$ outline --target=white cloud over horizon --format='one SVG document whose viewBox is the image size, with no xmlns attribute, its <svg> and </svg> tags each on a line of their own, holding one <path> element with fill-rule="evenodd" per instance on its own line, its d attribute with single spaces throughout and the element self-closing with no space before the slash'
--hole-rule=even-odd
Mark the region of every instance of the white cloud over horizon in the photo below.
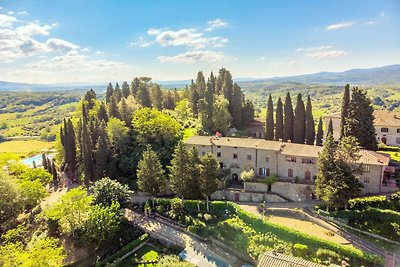
<svg viewBox="0 0 400 267">
<path fill-rule="evenodd" d="M 350 27 L 354 25 L 354 22 L 352 21 L 345 21 L 347 22 L 343 22 L 335 24 L 328 25 L 325 29 L 328 30 L 336 30 L 344 28 L 346 28 Z"/>
<path fill-rule="evenodd" d="M 211 31 L 218 28 L 225 28 L 229 26 L 229 24 L 225 21 L 221 19 L 217 19 L 208 21 L 207 22 L 208 27 L 203 30 L 207 31 Z"/>
<path fill-rule="evenodd" d="M 205 62 L 211 63 L 223 61 L 226 57 L 222 52 L 210 51 L 208 50 L 204 51 L 198 50 L 194 50 L 196 51 L 190 51 L 173 56 L 161 56 L 156 59 L 163 63 L 168 62 L 177 63 L 192 64 L 197 63 L 202 61 Z"/>
<path fill-rule="evenodd" d="M 297 47 L 296 52 L 303 53 L 308 57 L 320 60 L 323 59 L 331 59 L 344 56 L 348 54 L 346 51 L 340 50 L 335 49 L 332 45 L 321 45 L 323 46 L 304 48 L 298 48 Z"/>
</svg>

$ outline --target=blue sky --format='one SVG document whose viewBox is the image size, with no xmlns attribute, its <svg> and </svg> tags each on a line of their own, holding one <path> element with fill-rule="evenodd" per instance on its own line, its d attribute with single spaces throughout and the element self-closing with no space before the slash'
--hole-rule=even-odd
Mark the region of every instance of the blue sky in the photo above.
<svg viewBox="0 0 400 267">
<path fill-rule="evenodd" d="M 97 82 L 130 80 L 136 76 L 149 76 L 157 80 L 179 80 L 194 78 L 199 69 L 206 73 L 224 67 L 228 68 L 236 78 L 245 77 L 265 77 L 295 75 L 323 71 L 341 71 L 353 68 L 366 68 L 400 63 L 400 1 L 294 1 L 151 1 L 59 0 L 55 1 L 27 0 L 0 0 L 0 80 L 36 83 Z"/>
</svg>

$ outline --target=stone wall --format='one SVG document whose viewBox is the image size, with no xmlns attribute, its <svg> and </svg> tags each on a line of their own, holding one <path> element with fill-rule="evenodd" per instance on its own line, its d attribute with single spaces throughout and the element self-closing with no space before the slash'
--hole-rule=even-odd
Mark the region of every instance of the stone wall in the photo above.
<svg viewBox="0 0 400 267">
<path fill-rule="evenodd" d="M 312 199 L 311 194 L 315 192 L 315 185 L 304 184 L 300 184 L 284 182 L 277 182 L 272 185 L 272 193 L 276 193 L 286 198 L 296 202 L 311 200 Z M 264 184 L 260 183 L 244 182 L 244 187 L 245 191 L 260 192 L 267 192 L 268 186 Z"/>
<path fill-rule="evenodd" d="M 220 190 L 215 192 L 211 195 L 211 199 L 214 200 L 226 200 L 230 201 L 251 202 L 257 202 L 259 203 L 264 201 L 269 202 L 287 202 L 286 200 L 277 195 L 273 194 L 269 194 L 260 192 L 261 193 L 253 192 L 247 192 L 235 190 L 226 190 L 222 191 Z"/>
</svg>

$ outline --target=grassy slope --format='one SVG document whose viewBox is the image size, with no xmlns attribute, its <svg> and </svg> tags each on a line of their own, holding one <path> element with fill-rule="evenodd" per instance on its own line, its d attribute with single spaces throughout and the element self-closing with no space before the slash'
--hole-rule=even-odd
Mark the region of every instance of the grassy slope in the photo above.
<svg viewBox="0 0 400 267">
<path fill-rule="evenodd" d="M 25 156 L 34 151 L 40 152 L 40 150 L 45 149 L 49 149 L 53 147 L 53 143 L 37 140 L 30 140 L 28 141 L 9 141 L 1 143 L 0 144 L 0 154 L 7 153 L 18 154 L 16 155 Z"/>
</svg>

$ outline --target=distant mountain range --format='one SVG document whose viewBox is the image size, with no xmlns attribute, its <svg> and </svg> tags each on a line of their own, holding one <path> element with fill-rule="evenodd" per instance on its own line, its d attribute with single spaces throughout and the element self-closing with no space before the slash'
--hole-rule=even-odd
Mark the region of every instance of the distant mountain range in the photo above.
<svg viewBox="0 0 400 267">
<path fill-rule="evenodd" d="M 321 72 L 313 74 L 302 75 L 282 77 L 264 78 L 266 79 L 245 78 L 235 79 L 235 81 L 241 84 L 264 83 L 273 83 L 296 82 L 307 84 L 319 84 L 342 85 L 348 83 L 354 85 L 368 85 L 392 83 L 396 83 L 400 82 L 400 64 L 392 65 L 367 69 L 353 69 L 342 72 Z M 86 83 L 47 84 L 37 84 L 17 83 L 2 81 L 0 81 L 0 91 L 38 91 L 61 90 L 69 90 L 78 89 L 85 90 L 91 88 L 101 91 L 105 90 L 107 84 L 93 83 L 94 84 Z M 190 82 L 189 80 L 183 80 L 179 81 L 154 81 L 167 88 L 182 87 Z"/>
<path fill-rule="evenodd" d="M 248 82 L 250 83 L 269 82 L 274 83 L 293 82 L 297 82 L 307 84 L 318 84 L 341 85 L 348 83 L 354 85 L 369 85 L 378 84 L 393 83 L 400 82 L 400 64 L 395 65 L 390 65 L 386 66 L 367 69 L 353 69 L 342 72 L 321 72 L 313 74 L 302 75 L 282 77 L 275 77 L 271 78 L 254 80 Z"/>
</svg>

